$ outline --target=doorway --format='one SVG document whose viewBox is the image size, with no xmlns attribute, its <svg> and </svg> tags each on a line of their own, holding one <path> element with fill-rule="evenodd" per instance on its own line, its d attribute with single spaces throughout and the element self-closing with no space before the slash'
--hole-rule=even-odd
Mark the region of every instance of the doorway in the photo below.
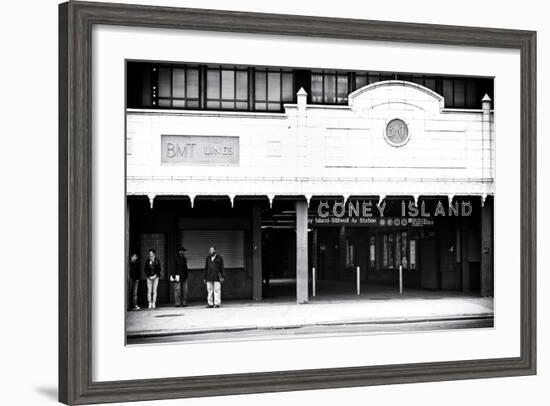
<svg viewBox="0 0 550 406">
<path fill-rule="evenodd" d="M 421 284 L 421 288 L 426 289 L 439 289 L 440 287 L 437 248 L 437 241 L 432 238 L 420 240 L 420 264 Z"/>
<path fill-rule="evenodd" d="M 262 294 L 264 299 L 278 299 L 282 298 L 295 300 L 296 294 L 296 234 L 293 228 L 264 228 L 262 231 L 262 281 L 263 287 Z"/>
</svg>

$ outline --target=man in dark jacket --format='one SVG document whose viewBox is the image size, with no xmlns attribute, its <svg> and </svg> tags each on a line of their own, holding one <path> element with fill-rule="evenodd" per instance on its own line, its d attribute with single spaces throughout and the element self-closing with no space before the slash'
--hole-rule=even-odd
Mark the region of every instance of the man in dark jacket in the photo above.
<svg viewBox="0 0 550 406">
<path fill-rule="evenodd" d="M 184 247 L 180 247 L 177 254 L 175 262 L 175 269 L 173 275 L 171 276 L 171 280 L 174 290 L 174 299 L 176 307 L 183 306 L 183 307 L 187 306 L 188 290 L 188 269 L 187 260 L 185 254 L 186 249 Z"/>
<path fill-rule="evenodd" d="M 216 308 L 220 307 L 221 301 L 221 284 L 224 279 L 224 269 L 223 258 L 216 252 L 216 248 L 212 246 L 209 250 L 209 254 L 206 259 L 205 264 L 204 279 L 207 289 L 207 308 L 217 307 Z"/>
<path fill-rule="evenodd" d="M 149 251 L 149 258 L 145 261 L 144 268 L 144 272 L 147 278 L 147 287 L 148 307 L 151 309 L 156 307 L 158 284 L 160 279 L 161 273 L 161 265 L 159 260 L 156 256 L 155 250 L 151 249 Z"/>
</svg>

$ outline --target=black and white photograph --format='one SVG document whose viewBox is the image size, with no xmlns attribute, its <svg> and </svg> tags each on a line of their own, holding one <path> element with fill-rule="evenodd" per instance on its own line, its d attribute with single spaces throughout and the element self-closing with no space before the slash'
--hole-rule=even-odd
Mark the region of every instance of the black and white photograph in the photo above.
<svg viewBox="0 0 550 406">
<path fill-rule="evenodd" d="M 550 329 L 548 283 L 549 185 L 544 174 L 550 171 L 548 126 L 550 31 L 544 2 L 483 2 L 467 0 L 445 4 L 435 0 L 377 2 L 305 0 L 32 0 L 5 3 L 2 23 L 3 88 L 1 130 L 3 270 L 1 363 L 3 380 L 0 405 L 96 405 L 177 406 L 386 405 L 408 406 L 547 405 L 550 380 L 550 351 L 544 351 Z"/>
<path fill-rule="evenodd" d="M 127 282 L 126 345 L 208 341 L 255 340 L 488 328 L 494 327 L 493 209 L 495 204 L 495 100 L 494 77 L 407 72 L 338 69 L 319 66 L 280 66 L 215 64 L 193 61 L 127 60 L 125 64 L 126 92 L 126 234 Z"/>
</svg>

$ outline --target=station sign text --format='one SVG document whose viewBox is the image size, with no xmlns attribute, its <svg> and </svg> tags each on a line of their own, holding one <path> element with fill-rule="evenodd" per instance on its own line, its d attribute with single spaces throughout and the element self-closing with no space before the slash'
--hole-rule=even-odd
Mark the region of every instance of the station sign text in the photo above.
<svg viewBox="0 0 550 406">
<path fill-rule="evenodd" d="M 161 164 L 191 165 L 233 166 L 239 165 L 239 137 L 231 136 L 206 136 L 184 135 L 161 135 Z"/>
<path fill-rule="evenodd" d="M 331 217 L 340 218 L 369 218 L 378 217 L 383 218 L 387 205 L 386 200 L 378 203 L 374 203 L 370 201 L 363 201 L 333 202 L 323 201 L 319 202 L 317 209 L 317 218 L 324 219 Z M 467 217 L 471 215 L 473 211 L 472 204 L 468 201 L 455 201 L 450 204 L 439 200 L 432 211 L 427 210 L 426 201 L 421 201 L 419 205 L 412 201 L 402 200 L 400 205 L 401 211 L 401 217 L 421 217 L 426 218 L 443 216 L 458 216 Z"/>
</svg>

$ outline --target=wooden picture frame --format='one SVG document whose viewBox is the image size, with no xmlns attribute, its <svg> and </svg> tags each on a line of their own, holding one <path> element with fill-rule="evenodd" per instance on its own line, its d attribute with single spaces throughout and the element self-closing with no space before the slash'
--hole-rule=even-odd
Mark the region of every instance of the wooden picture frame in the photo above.
<svg viewBox="0 0 550 406">
<path fill-rule="evenodd" d="M 97 403 L 298 390 L 525 375 L 536 374 L 536 32 L 529 31 L 419 24 L 303 16 L 81 2 L 70 2 L 59 5 L 59 401 L 68 404 Z M 111 382 L 94 382 L 91 375 L 92 345 L 91 273 L 92 253 L 91 223 L 92 155 L 91 111 L 92 98 L 91 67 L 92 27 L 96 24 L 127 26 L 237 32 L 416 43 L 517 49 L 521 56 L 521 236 L 521 354 L 517 358 L 483 359 L 460 361 L 255 373 Z"/>
</svg>

